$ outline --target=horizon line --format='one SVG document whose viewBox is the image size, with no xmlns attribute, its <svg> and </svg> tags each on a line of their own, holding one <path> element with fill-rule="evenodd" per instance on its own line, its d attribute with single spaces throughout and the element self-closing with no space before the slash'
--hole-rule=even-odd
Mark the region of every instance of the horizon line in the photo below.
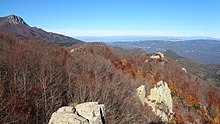
<svg viewBox="0 0 220 124">
<path fill-rule="evenodd" d="M 172 35 L 105 35 L 107 36 L 100 35 L 102 36 L 94 35 L 81 35 L 79 36 L 73 36 L 76 37 L 131 37 L 129 36 L 136 37 L 168 37 L 179 38 L 177 37 L 182 38 L 187 38 L 185 37 L 191 38 L 189 37 L 195 38 L 193 37 L 197 38 L 195 37 L 205 38 L 209 38 L 218 39 L 218 37 L 204 36 L 197 35 L 199 36 L 193 35 L 188 35 L 182 36 L 176 35 L 178 36 Z"/>
<path fill-rule="evenodd" d="M 220 36 L 210 35 L 206 34 L 208 35 L 199 32 L 193 31 L 154 31 L 136 30 L 108 30 L 90 29 L 53 29 L 45 29 L 46 31 L 56 33 L 62 34 L 71 37 L 112 37 L 125 36 L 130 37 L 128 36 L 146 37 L 183 37 L 181 38 L 188 37 L 201 37 L 215 39 L 220 39 Z"/>
</svg>

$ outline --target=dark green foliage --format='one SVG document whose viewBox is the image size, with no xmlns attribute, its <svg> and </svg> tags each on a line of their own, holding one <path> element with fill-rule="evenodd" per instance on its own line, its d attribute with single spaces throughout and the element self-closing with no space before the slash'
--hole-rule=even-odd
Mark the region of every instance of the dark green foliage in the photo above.
<svg viewBox="0 0 220 124">
<path fill-rule="evenodd" d="M 197 110 L 201 109 L 202 105 L 201 107 L 201 104 L 197 103 L 193 105 L 193 108 Z"/>
</svg>

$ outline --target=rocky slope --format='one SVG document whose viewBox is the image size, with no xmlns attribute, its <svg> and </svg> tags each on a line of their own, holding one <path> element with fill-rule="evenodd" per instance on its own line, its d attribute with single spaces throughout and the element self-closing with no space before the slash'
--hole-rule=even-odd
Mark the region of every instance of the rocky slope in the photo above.
<svg viewBox="0 0 220 124">
<path fill-rule="evenodd" d="M 10 15 L 5 17 L 0 17 L 0 30 L 2 31 L 11 32 L 9 33 L 14 33 L 17 37 L 22 38 L 33 38 L 47 41 L 47 42 L 60 44 L 65 45 L 70 45 L 76 43 L 82 42 L 82 41 L 69 37 L 63 35 L 50 32 L 47 32 L 39 28 L 35 27 L 30 27 L 21 17 L 14 15 Z"/>
</svg>

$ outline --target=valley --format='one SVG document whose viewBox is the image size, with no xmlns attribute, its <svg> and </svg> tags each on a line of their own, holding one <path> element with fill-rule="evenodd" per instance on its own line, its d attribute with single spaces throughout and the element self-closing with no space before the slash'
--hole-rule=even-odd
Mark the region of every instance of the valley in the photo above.
<svg viewBox="0 0 220 124">
<path fill-rule="evenodd" d="M 140 48 L 144 50 L 148 53 L 159 52 L 163 52 L 170 49 L 172 50 L 179 55 L 186 58 L 189 58 L 202 64 L 212 64 L 219 65 L 220 63 L 220 42 L 219 40 L 205 39 L 197 39 L 193 40 L 153 40 L 139 41 L 119 42 L 108 42 L 106 43 L 112 46 L 121 47 L 125 49 L 127 49 Z"/>
</svg>

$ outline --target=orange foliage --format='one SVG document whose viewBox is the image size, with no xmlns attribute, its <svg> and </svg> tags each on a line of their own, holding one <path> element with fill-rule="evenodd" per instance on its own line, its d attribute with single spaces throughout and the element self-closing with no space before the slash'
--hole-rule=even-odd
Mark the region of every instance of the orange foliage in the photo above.
<svg viewBox="0 0 220 124">
<path fill-rule="evenodd" d="M 220 119 L 217 117 L 216 117 L 212 120 L 216 123 L 220 123 Z"/>
<path fill-rule="evenodd" d="M 129 69 L 133 68 L 132 67 L 132 65 L 125 59 L 122 60 L 122 65 Z"/>
<path fill-rule="evenodd" d="M 220 108 L 220 98 L 219 100 L 220 96 L 216 93 L 219 92 L 215 89 L 214 88 L 210 89 L 210 91 L 208 93 L 208 102 L 211 103 Z"/>
<path fill-rule="evenodd" d="M 173 118 L 172 118 L 171 122 L 175 124 L 184 124 L 184 122 L 182 116 L 177 114 L 174 114 Z"/>
<path fill-rule="evenodd" d="M 149 75 L 147 77 L 149 82 L 151 83 L 149 84 L 155 85 L 157 83 L 154 79 L 153 76 Z"/>
<path fill-rule="evenodd" d="M 174 82 L 169 84 L 169 89 L 170 87 L 171 91 L 177 94 L 179 94 L 179 90 Z"/>
<path fill-rule="evenodd" d="M 154 81 L 159 82 L 160 80 L 160 69 L 159 71 L 158 69 L 154 75 Z"/>
<path fill-rule="evenodd" d="M 142 72 L 142 77 L 145 78 L 147 77 L 147 75 L 145 71 Z"/>
<path fill-rule="evenodd" d="M 135 79 L 136 77 L 136 75 L 132 69 L 130 69 L 129 72 L 130 76 Z"/>
<path fill-rule="evenodd" d="M 117 64 L 117 68 L 123 70 L 127 69 L 126 68 L 126 66 L 121 63 L 123 62 L 118 62 Z"/>
<path fill-rule="evenodd" d="M 143 79 L 142 76 L 141 70 L 137 70 L 136 73 L 136 74 L 139 79 Z"/>
<path fill-rule="evenodd" d="M 115 63 L 115 61 L 113 57 L 111 56 L 110 55 L 107 59 L 112 63 Z"/>
<path fill-rule="evenodd" d="M 193 105 L 197 103 L 198 101 L 196 98 L 189 94 L 188 94 L 185 96 L 188 102 Z"/>
<path fill-rule="evenodd" d="M 183 89 L 189 88 L 189 83 L 185 82 L 181 85 L 182 90 Z"/>
</svg>

